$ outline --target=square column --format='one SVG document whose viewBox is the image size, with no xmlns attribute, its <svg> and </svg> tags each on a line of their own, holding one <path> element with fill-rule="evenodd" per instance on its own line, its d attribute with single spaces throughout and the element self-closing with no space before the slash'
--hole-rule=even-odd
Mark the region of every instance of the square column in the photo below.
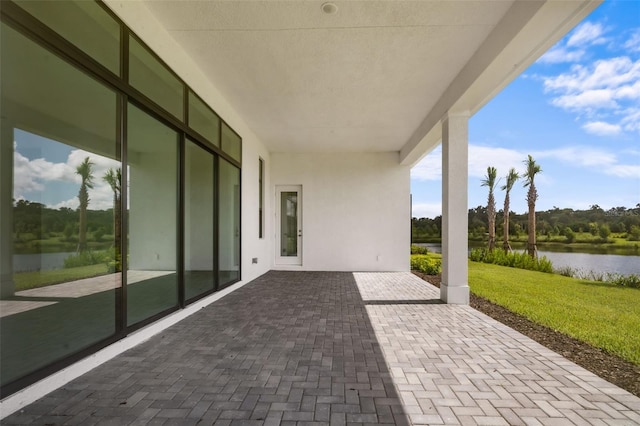
<svg viewBox="0 0 640 426">
<path fill-rule="evenodd" d="M 442 249 L 443 256 L 442 277 L 440 292 L 441 298 L 445 303 L 456 304 L 469 304 L 468 269 L 468 196 L 467 192 L 468 180 L 468 112 L 467 113 L 449 114 L 443 119 L 442 126 Z"/>
</svg>

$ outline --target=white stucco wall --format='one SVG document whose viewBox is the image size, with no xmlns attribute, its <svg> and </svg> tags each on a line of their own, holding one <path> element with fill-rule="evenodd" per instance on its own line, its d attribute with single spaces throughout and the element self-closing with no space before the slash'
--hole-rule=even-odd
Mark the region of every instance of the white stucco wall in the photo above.
<svg viewBox="0 0 640 426">
<path fill-rule="evenodd" d="M 277 265 L 273 257 L 273 269 L 289 269 L 343 271 L 408 271 L 410 248 L 410 167 L 399 165 L 398 153 L 359 153 L 341 154 L 315 153 L 310 154 L 272 153 L 271 158 L 271 183 L 268 197 L 274 203 L 276 185 L 302 185 L 302 267 L 289 267 Z M 273 230 L 275 218 L 272 214 L 270 221 Z"/>
<path fill-rule="evenodd" d="M 143 153 L 135 156 L 129 169 L 130 184 L 129 191 L 130 208 L 129 213 L 129 269 L 137 270 L 176 271 L 176 224 L 177 220 L 176 209 L 176 168 L 175 161 L 167 157 L 166 152 L 158 153 Z"/>
</svg>

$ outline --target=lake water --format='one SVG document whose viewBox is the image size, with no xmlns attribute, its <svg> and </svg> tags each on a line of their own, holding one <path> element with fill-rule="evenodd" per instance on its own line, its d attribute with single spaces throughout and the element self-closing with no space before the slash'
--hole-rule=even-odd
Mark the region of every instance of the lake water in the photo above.
<svg viewBox="0 0 640 426">
<path fill-rule="evenodd" d="M 28 254 L 13 255 L 13 264 L 14 272 L 23 272 L 43 270 L 61 269 L 63 267 L 64 261 L 68 256 L 77 254 L 74 252 L 62 252 L 60 253 Z"/>
<path fill-rule="evenodd" d="M 559 252 L 539 251 L 539 256 L 546 256 L 553 264 L 555 268 L 559 268 L 567 266 L 580 270 L 585 273 L 590 271 L 606 273 L 618 273 L 626 275 L 633 274 L 640 275 L 640 256 L 636 256 L 605 254 L 572 253 Z M 63 267 L 64 259 L 71 255 L 75 255 L 75 252 L 67 252 L 63 253 L 55 253 L 16 255 L 13 256 L 14 263 L 14 272 L 59 269 Z M 441 244 L 426 244 L 416 244 L 428 247 L 431 251 L 441 253 Z"/>
<path fill-rule="evenodd" d="M 605 254 L 591 254 L 587 253 L 538 251 L 539 256 L 546 256 L 553 264 L 554 268 L 560 268 L 566 266 L 579 270 L 585 273 L 590 271 L 602 273 L 617 273 L 625 275 L 635 274 L 640 276 L 640 256 Z M 426 246 L 430 250 L 437 253 L 441 253 L 441 244 L 416 244 L 422 246 Z"/>
</svg>

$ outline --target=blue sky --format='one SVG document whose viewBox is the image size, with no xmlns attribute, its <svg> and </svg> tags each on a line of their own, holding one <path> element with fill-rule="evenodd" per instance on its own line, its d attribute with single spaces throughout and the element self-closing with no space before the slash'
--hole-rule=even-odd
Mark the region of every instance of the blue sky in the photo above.
<svg viewBox="0 0 640 426">
<path fill-rule="evenodd" d="M 55 209 L 65 207 L 76 209 L 79 204 L 77 196 L 81 180 L 75 170 L 88 155 L 93 163 L 94 188 L 89 189 L 90 204 L 88 208 L 97 210 L 113 208 L 113 193 L 110 187 L 102 178 L 108 169 L 121 167 L 119 163 L 111 159 L 92 153 L 24 131 L 16 128 L 14 135 L 14 178 L 13 197 L 17 200 L 23 199 L 44 204 Z"/>
<path fill-rule="evenodd" d="M 606 1 L 469 120 L 469 192 L 468 203 L 470 208 L 486 204 L 487 189 L 480 184 L 488 166 L 497 167 L 499 177 L 505 176 L 511 166 L 522 172 L 524 160 L 530 153 L 543 170 L 535 179 L 539 195 L 536 210 L 546 210 L 554 207 L 584 209 L 596 203 L 604 209 L 618 206 L 633 207 L 640 202 L 640 1 Z M 439 146 L 412 169 L 413 217 L 434 217 L 441 214 L 441 150 Z M 518 213 L 526 212 L 526 192 L 520 181 L 511 192 L 511 209 Z M 500 209 L 504 198 L 504 191 L 498 191 L 496 201 Z"/>
</svg>

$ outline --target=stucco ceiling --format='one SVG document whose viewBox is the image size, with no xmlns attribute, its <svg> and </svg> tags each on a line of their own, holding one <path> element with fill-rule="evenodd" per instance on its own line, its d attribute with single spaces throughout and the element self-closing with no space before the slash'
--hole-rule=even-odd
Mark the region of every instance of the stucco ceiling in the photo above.
<svg viewBox="0 0 640 426">
<path fill-rule="evenodd" d="M 408 145 L 416 145 L 430 130 L 424 127 L 430 115 L 452 106 L 467 93 L 490 65 L 508 46 L 508 40 L 495 43 L 501 37 L 514 38 L 542 9 L 542 1 L 336 1 L 337 13 L 327 14 L 322 11 L 323 1 L 190 1 L 146 0 L 147 8 L 194 60 L 272 152 L 293 151 L 400 151 Z M 531 44 L 538 49 L 555 41 L 570 28 L 570 24 L 587 13 L 581 5 L 590 1 L 560 1 L 574 5 L 558 9 L 564 14 L 552 28 L 543 28 L 540 41 Z M 467 105 L 473 112 L 502 84 L 505 77 L 498 77 L 476 94 L 475 105 Z M 523 67 L 520 60 L 509 67 Z M 528 51 L 528 62 L 535 60 Z"/>
</svg>

